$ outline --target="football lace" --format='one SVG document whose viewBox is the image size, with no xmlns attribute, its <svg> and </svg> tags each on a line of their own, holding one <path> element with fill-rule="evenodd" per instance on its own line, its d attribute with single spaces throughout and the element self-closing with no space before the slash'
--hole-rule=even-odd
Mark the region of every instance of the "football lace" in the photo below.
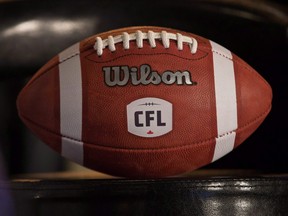
<svg viewBox="0 0 288 216">
<path fill-rule="evenodd" d="M 136 44 L 138 48 L 143 48 L 143 40 L 148 40 L 149 43 L 152 48 L 156 48 L 156 40 L 161 40 L 163 45 L 166 49 L 170 47 L 170 40 L 174 40 L 177 41 L 177 46 L 178 50 L 183 50 L 183 43 L 187 43 L 189 46 L 192 54 L 195 54 L 197 50 L 198 44 L 196 39 L 194 38 L 185 36 L 179 33 L 173 34 L 175 33 L 169 33 L 165 31 L 157 32 L 149 31 L 146 33 L 139 30 L 134 33 L 128 34 L 127 32 L 123 32 L 122 35 L 118 35 L 114 37 L 109 35 L 107 39 L 103 39 L 100 37 L 96 37 L 96 41 L 94 45 L 94 49 L 97 51 L 97 55 L 100 56 L 103 54 L 103 50 L 107 47 L 112 52 L 116 51 L 115 43 L 123 43 L 123 48 L 127 50 L 128 49 L 130 48 L 130 41 L 132 40 L 136 40 Z"/>
</svg>

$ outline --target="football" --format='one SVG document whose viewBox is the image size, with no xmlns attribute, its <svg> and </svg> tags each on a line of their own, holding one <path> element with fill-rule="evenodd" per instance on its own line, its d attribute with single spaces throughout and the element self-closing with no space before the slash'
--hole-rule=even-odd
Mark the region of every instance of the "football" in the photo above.
<svg viewBox="0 0 288 216">
<path fill-rule="evenodd" d="M 65 157 L 86 167 L 115 176 L 142 178 L 153 178 L 177 175 L 191 171 L 213 162 L 225 155 L 237 147 L 254 132 L 263 121 L 271 109 L 272 91 L 268 83 L 249 65 L 230 51 L 216 43 L 197 35 L 169 28 L 143 26 L 124 28 L 95 35 L 71 46 L 54 57 L 37 72 L 21 91 L 17 99 L 18 113 L 24 124 L 45 143 Z"/>
</svg>

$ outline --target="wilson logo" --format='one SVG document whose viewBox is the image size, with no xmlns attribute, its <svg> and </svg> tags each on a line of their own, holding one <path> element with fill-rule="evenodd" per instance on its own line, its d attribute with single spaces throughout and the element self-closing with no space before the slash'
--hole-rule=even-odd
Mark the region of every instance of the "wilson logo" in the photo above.
<svg viewBox="0 0 288 216">
<path fill-rule="evenodd" d="M 126 86 L 129 82 L 136 86 L 139 85 L 147 85 L 152 84 L 157 85 L 162 82 L 168 85 L 176 84 L 179 85 L 196 85 L 196 82 L 192 81 L 191 77 L 190 72 L 186 70 L 184 71 L 178 71 L 172 72 L 174 71 L 167 70 L 162 73 L 156 71 L 152 71 L 151 66 L 147 64 L 142 64 L 139 68 L 135 67 L 122 66 L 104 67 L 102 69 L 104 73 L 104 77 L 105 83 L 109 86 Z"/>
<path fill-rule="evenodd" d="M 172 104 L 169 102 L 162 99 L 156 98 L 143 98 L 134 101 L 127 105 L 127 117 L 128 131 L 133 134 L 141 137 L 145 137 L 149 138 L 156 137 L 166 134 L 172 130 Z"/>
</svg>

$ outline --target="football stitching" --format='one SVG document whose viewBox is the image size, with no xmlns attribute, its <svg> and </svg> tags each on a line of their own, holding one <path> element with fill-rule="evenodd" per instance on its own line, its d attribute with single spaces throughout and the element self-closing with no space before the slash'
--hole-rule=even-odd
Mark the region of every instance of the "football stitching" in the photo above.
<svg viewBox="0 0 288 216">
<path fill-rule="evenodd" d="M 160 148 L 154 149 L 146 148 L 148 149 L 143 148 L 133 149 L 124 148 L 120 148 L 109 146 L 98 145 L 93 143 L 86 142 L 86 141 L 73 138 L 66 136 L 64 136 L 49 129 L 31 120 L 20 113 L 19 114 L 20 116 L 39 128 L 40 128 L 48 132 L 57 136 L 69 139 L 73 141 L 86 143 L 85 144 L 85 145 L 89 145 L 96 146 L 99 148 L 110 149 L 121 151 L 160 151 L 167 150 L 167 151 L 175 149 L 186 148 L 193 145 L 197 145 L 204 144 L 208 142 L 214 141 L 216 138 L 228 136 L 230 134 L 234 132 L 238 133 L 239 131 L 243 131 L 244 129 L 248 127 L 252 124 L 262 119 L 262 117 L 267 115 L 271 109 L 271 104 L 263 113 L 247 123 L 240 127 L 235 130 L 230 131 L 220 135 L 216 137 L 214 137 L 204 140 L 188 144 L 175 147 Z"/>
<path fill-rule="evenodd" d="M 120 58 L 130 56 L 141 56 L 141 55 L 145 56 L 164 55 L 168 55 L 180 58 L 185 60 L 192 61 L 197 61 L 205 58 L 209 55 L 207 54 L 209 53 L 205 52 L 206 54 L 203 56 L 199 58 L 194 59 L 186 58 L 179 56 L 175 54 L 168 53 L 164 53 L 158 52 L 160 53 L 144 54 L 130 54 L 122 55 L 113 59 L 106 61 L 95 61 L 91 59 L 89 59 L 90 56 L 94 54 L 95 53 L 88 54 L 90 55 L 85 56 L 85 60 L 86 59 L 93 62 L 100 63 L 107 63 L 115 61 L 119 59 Z"/>
<path fill-rule="evenodd" d="M 188 37 L 192 37 L 196 39 L 198 42 L 198 44 L 201 43 L 207 44 L 206 43 L 205 39 L 200 36 L 187 32 L 175 29 L 159 27 L 155 26 L 133 26 L 135 27 L 123 28 L 119 29 L 110 31 L 108 31 L 95 35 L 88 37 L 86 42 L 85 40 L 84 44 L 83 42 L 83 46 L 93 46 L 95 42 L 95 37 L 100 36 L 98 37 L 102 37 L 105 35 L 110 35 L 114 36 L 118 34 L 120 34 L 124 32 L 128 32 L 129 30 L 129 33 L 134 32 L 138 30 L 146 31 L 150 30 L 154 31 L 158 31 L 160 32 L 164 30 L 165 30 L 168 32 L 177 32 L 182 34 Z M 133 28 L 133 31 L 132 30 Z M 131 29 L 131 32 L 130 31 Z"/>
<path fill-rule="evenodd" d="M 57 65 L 61 65 L 59 64 L 63 63 L 68 60 L 76 56 L 80 55 L 79 51 L 78 53 L 77 51 L 76 53 L 72 54 L 68 57 L 58 62 L 60 63 Z"/>
<path fill-rule="evenodd" d="M 165 48 L 170 48 L 170 41 L 173 40 L 177 41 L 177 46 L 178 50 L 183 50 L 183 43 L 187 43 L 190 47 L 190 51 L 193 55 L 197 52 L 198 42 L 194 37 L 190 37 L 177 32 L 178 33 L 173 33 L 169 31 L 162 30 L 159 32 L 155 32 L 150 30 L 143 32 L 141 30 L 137 30 L 131 33 L 123 32 L 120 34 L 114 36 L 110 35 L 104 39 L 97 35 L 95 43 L 93 47 L 95 50 L 98 56 L 100 56 L 103 54 L 103 50 L 107 48 L 112 52 L 116 51 L 116 43 L 122 43 L 125 50 L 130 49 L 130 41 L 136 41 L 136 46 L 139 48 L 143 48 L 143 40 L 147 41 L 152 48 L 156 48 L 156 41 L 160 40 Z"/>
</svg>

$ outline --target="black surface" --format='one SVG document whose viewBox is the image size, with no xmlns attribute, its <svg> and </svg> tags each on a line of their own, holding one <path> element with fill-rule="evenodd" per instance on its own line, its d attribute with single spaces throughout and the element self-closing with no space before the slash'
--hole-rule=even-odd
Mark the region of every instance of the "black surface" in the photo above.
<svg viewBox="0 0 288 216">
<path fill-rule="evenodd" d="M 89 215 L 115 215 L 119 216 L 123 215 L 135 215 L 139 216 L 144 215 L 151 216 L 156 215 L 199 216 L 203 215 L 207 216 L 256 215 L 266 216 L 287 215 L 288 209 L 288 178 L 280 177 L 252 177 L 246 178 L 232 177 L 207 178 L 193 179 L 186 178 L 176 179 L 142 180 L 109 179 L 99 180 L 46 180 L 30 182 L 12 182 L 11 186 L 12 192 L 15 202 L 17 216 L 57 216 L 70 215 L 68 216 Z M 0 191 L 7 186 L 6 183 L 0 182 Z"/>
</svg>

